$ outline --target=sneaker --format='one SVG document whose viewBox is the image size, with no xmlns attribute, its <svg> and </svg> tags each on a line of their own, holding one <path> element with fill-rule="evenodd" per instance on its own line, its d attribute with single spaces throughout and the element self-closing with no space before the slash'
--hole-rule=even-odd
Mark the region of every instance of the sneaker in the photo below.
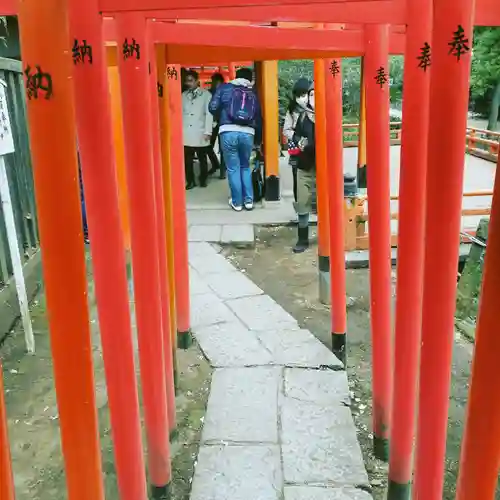
<svg viewBox="0 0 500 500">
<path fill-rule="evenodd" d="M 249 202 L 245 202 L 244 205 L 245 209 L 249 211 L 253 210 L 254 207 L 253 202 L 253 201 Z"/>
<path fill-rule="evenodd" d="M 237 212 L 241 212 L 242 210 L 242 206 L 238 206 L 232 203 L 234 202 L 230 199 L 229 201 L 229 205 L 233 210 Z"/>
</svg>

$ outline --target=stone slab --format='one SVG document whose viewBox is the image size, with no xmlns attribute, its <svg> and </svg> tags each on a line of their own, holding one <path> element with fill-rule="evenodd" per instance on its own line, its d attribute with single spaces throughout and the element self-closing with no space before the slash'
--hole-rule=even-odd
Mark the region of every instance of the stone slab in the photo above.
<svg viewBox="0 0 500 500">
<path fill-rule="evenodd" d="M 254 332 L 247 329 L 239 322 L 237 323 L 224 323 L 196 329 L 195 335 L 203 351 L 213 367 L 239 367 L 263 365 L 268 365 L 272 363 L 272 357 L 268 350 L 259 342 Z"/>
<path fill-rule="evenodd" d="M 226 244 L 254 244 L 254 229 L 252 224 L 228 224 L 222 226 L 222 231 L 221 235 L 220 242 Z"/>
<path fill-rule="evenodd" d="M 190 499 L 196 500 L 281 500 L 282 479 L 280 459 L 280 454 L 278 446 L 253 445 L 247 446 L 201 446 L 196 467 Z"/>
<path fill-rule="evenodd" d="M 205 276 L 205 280 L 209 287 L 222 299 L 226 300 L 258 295 L 263 294 L 263 291 L 246 276 L 242 273 L 238 271 L 218 274 L 209 274 Z"/>
<path fill-rule="evenodd" d="M 278 443 L 278 392 L 282 379 L 282 369 L 275 367 L 258 367 L 256 368 L 231 368 L 217 369 L 213 375 L 210 396 L 202 436 L 202 442 L 207 442 Z"/>
<path fill-rule="evenodd" d="M 342 369 L 343 365 L 337 357 L 307 330 L 295 328 L 290 328 L 287 324 L 285 327 L 278 330 L 259 331 L 258 336 L 263 345 L 272 353 L 275 364 L 290 366 L 316 368 L 326 366 L 338 369 Z M 273 328 L 276 326 L 271 323 L 268 327 Z"/>
<path fill-rule="evenodd" d="M 222 230 L 222 225 L 193 225 L 189 227 L 188 236 L 188 241 L 193 242 L 219 242 L 221 238 Z"/>
<path fill-rule="evenodd" d="M 214 255 L 218 253 L 217 249 L 211 244 L 207 242 L 188 242 L 188 251 L 189 257 L 203 257 L 209 255 Z"/>
<path fill-rule="evenodd" d="M 318 483 L 326 485 L 333 483 L 339 486 L 368 485 L 368 479 L 350 410 L 348 407 L 333 405 L 318 405 L 313 403 L 298 401 L 288 397 L 281 397 L 280 402 L 280 408 L 282 428 L 281 434 L 284 471 L 284 478 L 286 483 L 305 484 Z"/>
<path fill-rule="evenodd" d="M 284 491 L 284 500 L 371 500 L 372 496 L 368 493 L 362 490 L 353 488 L 329 488 L 309 486 L 285 486 Z"/>
<path fill-rule="evenodd" d="M 228 307 L 214 294 L 210 293 L 211 294 L 193 295 L 191 298 L 191 309 L 190 313 L 191 319 L 191 327 L 195 330 L 200 327 L 207 326 L 219 323 L 230 322 L 237 322 L 237 319 Z"/>
<path fill-rule="evenodd" d="M 212 291 L 207 284 L 201 277 L 197 271 L 190 267 L 189 277 L 190 283 L 190 296 L 205 294 L 210 294 Z"/>
<path fill-rule="evenodd" d="M 228 301 L 227 304 L 243 323 L 251 330 L 267 330 L 271 328 L 275 328 L 286 327 L 291 329 L 298 328 L 296 320 L 270 297 L 266 295 L 257 296 L 242 298 Z"/>
<path fill-rule="evenodd" d="M 190 265 L 202 276 L 209 274 L 227 273 L 236 271 L 236 268 L 226 259 L 222 255 L 215 253 L 210 253 L 206 255 L 196 255 L 190 258 L 189 261 Z"/>
<path fill-rule="evenodd" d="M 284 392 L 285 396 L 298 400 L 323 405 L 346 405 L 350 404 L 348 381 L 346 371 L 318 370 L 311 370 L 296 368 L 286 368 L 284 374 Z"/>
</svg>

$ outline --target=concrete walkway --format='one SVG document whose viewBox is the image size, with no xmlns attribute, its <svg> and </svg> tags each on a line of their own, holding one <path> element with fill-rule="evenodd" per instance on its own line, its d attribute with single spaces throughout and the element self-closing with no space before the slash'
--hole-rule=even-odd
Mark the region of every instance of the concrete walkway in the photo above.
<svg viewBox="0 0 500 500">
<path fill-rule="evenodd" d="M 214 369 L 209 400 L 190 500 L 368 500 L 372 497 L 361 488 L 368 488 L 368 480 L 349 406 L 349 393 L 347 377 L 342 365 L 325 346 L 308 331 L 300 328 L 295 319 L 291 316 L 218 252 L 216 248 L 205 242 L 190 243 L 190 274 L 192 302 L 192 328 L 198 342 Z"/>
</svg>

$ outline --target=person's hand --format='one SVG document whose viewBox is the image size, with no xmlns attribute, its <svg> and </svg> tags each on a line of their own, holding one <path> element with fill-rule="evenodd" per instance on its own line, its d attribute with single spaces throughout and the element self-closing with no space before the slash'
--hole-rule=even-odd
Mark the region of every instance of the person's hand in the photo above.
<svg viewBox="0 0 500 500">
<path fill-rule="evenodd" d="M 204 135 L 204 139 L 207 141 L 210 141 L 211 139 L 212 134 L 205 133 Z"/>
</svg>

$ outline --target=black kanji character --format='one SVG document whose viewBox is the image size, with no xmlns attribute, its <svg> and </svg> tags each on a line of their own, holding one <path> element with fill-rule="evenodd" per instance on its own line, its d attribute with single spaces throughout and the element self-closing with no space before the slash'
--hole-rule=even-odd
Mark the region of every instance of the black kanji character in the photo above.
<svg viewBox="0 0 500 500">
<path fill-rule="evenodd" d="M 134 56 L 134 52 L 137 60 L 141 59 L 140 58 L 140 44 L 136 43 L 136 42 L 135 38 L 132 38 L 132 42 L 130 45 L 128 42 L 128 38 L 126 38 L 123 44 L 123 55 L 124 59 L 127 59 Z"/>
<path fill-rule="evenodd" d="M 178 80 L 178 74 L 176 69 L 174 68 L 176 67 L 170 67 L 170 65 L 167 69 L 167 76 L 169 79 L 173 79 Z"/>
<path fill-rule="evenodd" d="M 73 56 L 73 60 L 74 64 L 83 63 L 85 62 L 85 58 L 88 58 L 88 62 L 91 64 L 93 63 L 93 59 L 92 46 L 88 45 L 86 40 L 84 39 L 82 44 L 80 45 L 78 40 L 76 38 L 72 49 Z"/>
<path fill-rule="evenodd" d="M 164 93 L 164 89 L 163 85 L 159 82 L 157 82 L 157 85 L 158 97 L 163 98 Z"/>
<path fill-rule="evenodd" d="M 338 61 L 334 59 L 331 64 L 330 67 L 330 72 L 334 78 L 336 75 L 340 73 L 340 69 Z"/>
<path fill-rule="evenodd" d="M 377 71 L 377 73 L 375 77 L 375 79 L 378 85 L 382 88 L 384 84 L 388 82 L 387 74 L 385 73 L 385 69 L 381 66 Z"/>
<path fill-rule="evenodd" d="M 419 62 L 418 67 L 423 69 L 425 73 L 427 69 L 431 64 L 431 48 L 430 46 L 426 41 L 421 49 L 421 55 L 416 58 L 420 61 Z"/>
<path fill-rule="evenodd" d="M 28 100 L 33 98 L 38 99 L 39 90 L 45 93 L 45 99 L 49 100 L 53 94 L 53 89 L 52 78 L 49 73 L 44 73 L 39 65 L 36 65 L 37 72 L 35 74 L 31 74 L 32 68 L 28 65 L 25 70 L 24 73 L 26 77 L 26 89 Z"/>
<path fill-rule="evenodd" d="M 448 54 L 456 57 L 459 62 L 461 57 L 461 56 L 465 54 L 470 51 L 469 39 L 465 37 L 465 31 L 460 24 L 457 29 L 453 34 L 452 41 L 448 43 L 450 49 Z"/>
</svg>

